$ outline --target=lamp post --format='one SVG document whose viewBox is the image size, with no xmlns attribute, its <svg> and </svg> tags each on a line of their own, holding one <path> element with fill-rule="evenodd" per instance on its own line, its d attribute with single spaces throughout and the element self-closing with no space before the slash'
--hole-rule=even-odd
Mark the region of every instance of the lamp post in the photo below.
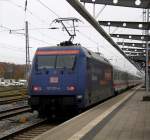
<svg viewBox="0 0 150 140">
<path fill-rule="evenodd" d="M 148 65 L 149 59 L 149 40 L 147 40 L 146 43 L 146 93 L 148 96 L 149 88 L 149 63 Z M 149 9 L 147 9 L 147 22 L 149 22 Z M 146 35 L 149 35 L 149 30 L 146 30 Z"/>
<path fill-rule="evenodd" d="M 146 43 L 146 72 L 145 77 L 146 75 L 146 82 L 145 80 L 146 84 L 145 82 L 146 86 L 146 94 L 147 95 L 143 96 L 143 101 L 150 101 L 149 86 L 149 42 L 150 40 L 147 40 Z M 146 14 L 147 15 L 146 18 L 146 22 L 149 22 L 149 17 L 150 19 L 149 15 L 150 17 L 150 12 L 148 8 Z M 145 32 L 146 35 L 149 35 L 149 30 L 148 28 Z"/>
</svg>

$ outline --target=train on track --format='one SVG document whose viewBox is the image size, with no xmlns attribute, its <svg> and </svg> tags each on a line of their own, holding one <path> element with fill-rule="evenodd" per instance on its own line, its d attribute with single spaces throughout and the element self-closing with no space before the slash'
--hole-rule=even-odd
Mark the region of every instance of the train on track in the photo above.
<svg viewBox="0 0 150 140">
<path fill-rule="evenodd" d="M 138 76 L 132 75 L 126 72 L 113 67 L 109 62 L 109 61 L 100 55 L 96 53 L 92 52 L 78 44 L 74 45 L 74 44 L 65 42 L 58 46 L 38 48 L 34 57 L 28 85 L 29 99 L 29 103 L 32 109 L 38 111 L 41 115 L 45 115 L 52 114 L 56 111 L 59 111 L 67 109 L 76 110 L 81 110 L 86 108 L 109 97 L 113 96 L 118 93 L 122 90 L 135 86 L 141 82 L 141 78 Z"/>
</svg>

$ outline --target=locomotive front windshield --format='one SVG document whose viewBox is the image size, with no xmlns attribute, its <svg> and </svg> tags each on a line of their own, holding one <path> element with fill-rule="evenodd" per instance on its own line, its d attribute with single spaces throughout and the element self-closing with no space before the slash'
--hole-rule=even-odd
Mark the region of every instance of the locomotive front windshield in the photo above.
<svg viewBox="0 0 150 140">
<path fill-rule="evenodd" d="M 40 55 L 36 56 L 36 58 L 37 70 L 48 69 L 55 69 L 53 68 L 60 69 L 66 68 L 68 69 L 72 69 L 74 68 L 76 56 L 74 55 Z"/>
<path fill-rule="evenodd" d="M 37 56 L 37 60 L 36 58 L 37 62 L 36 65 L 37 63 L 37 69 L 39 70 L 44 69 L 48 69 L 56 67 L 55 66 L 56 56 L 48 56 L 45 55 L 41 56 Z"/>
<path fill-rule="evenodd" d="M 63 56 L 57 56 L 56 61 L 56 68 L 65 68 L 72 69 L 74 67 L 75 61 L 75 55 L 67 55 L 69 56 L 65 55 Z"/>
</svg>

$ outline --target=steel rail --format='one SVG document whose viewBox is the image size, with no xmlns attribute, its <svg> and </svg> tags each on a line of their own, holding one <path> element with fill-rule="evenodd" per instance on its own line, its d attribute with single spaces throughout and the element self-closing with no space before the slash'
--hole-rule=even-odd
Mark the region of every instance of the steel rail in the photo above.
<svg viewBox="0 0 150 140">
<path fill-rule="evenodd" d="M 31 111 L 31 108 L 30 107 L 26 105 L 27 106 L 15 107 L 11 109 L 9 109 L 2 111 L 0 111 L 0 120 L 6 118 L 19 114 L 26 112 L 27 112 Z"/>
<path fill-rule="evenodd" d="M 8 139 L 16 135 L 21 133 L 22 132 L 30 129 L 31 128 L 41 124 L 45 122 L 47 120 L 45 119 L 38 119 L 38 120 L 31 122 L 29 122 L 25 124 L 11 129 L 3 132 L 0 134 L 0 138 L 1 140 L 6 139 Z"/>
<path fill-rule="evenodd" d="M 2 105 L 14 102 L 19 101 L 25 100 L 29 98 L 26 96 L 16 96 L 17 98 L 8 97 L 0 99 L 0 105 Z M 3 100 L 2 101 L 2 99 L 3 99 Z"/>
<path fill-rule="evenodd" d="M 6 94 L 0 95 L 0 99 L 12 97 L 22 96 L 26 96 L 26 94 L 20 93 L 13 93 L 15 94 L 12 93 L 10 94 Z"/>
<path fill-rule="evenodd" d="M 17 90 L 15 91 L 26 90 L 26 88 L 25 88 L 0 88 L 0 92 L 3 92 L 14 91 Z"/>
</svg>

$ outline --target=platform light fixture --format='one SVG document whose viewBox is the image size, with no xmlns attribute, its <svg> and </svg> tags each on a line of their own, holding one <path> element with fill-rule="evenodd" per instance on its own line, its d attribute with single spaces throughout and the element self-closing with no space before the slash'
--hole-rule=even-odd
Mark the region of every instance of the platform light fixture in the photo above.
<svg viewBox="0 0 150 140">
<path fill-rule="evenodd" d="M 92 0 L 92 2 L 95 2 L 97 0 Z"/>
<path fill-rule="evenodd" d="M 129 38 L 130 39 L 133 37 L 130 35 Z"/>
<path fill-rule="evenodd" d="M 126 23 L 123 23 L 123 27 L 126 27 Z"/>
<path fill-rule="evenodd" d="M 141 24 L 140 23 L 138 27 L 141 28 L 144 26 Z"/>
<path fill-rule="evenodd" d="M 113 0 L 113 3 L 116 4 L 118 3 L 118 0 Z"/>
<path fill-rule="evenodd" d="M 107 23 L 109 27 L 111 24 L 109 21 L 108 23 Z"/>
<path fill-rule="evenodd" d="M 140 4 L 141 6 L 141 0 L 135 0 L 135 5 L 139 6 Z"/>
</svg>

